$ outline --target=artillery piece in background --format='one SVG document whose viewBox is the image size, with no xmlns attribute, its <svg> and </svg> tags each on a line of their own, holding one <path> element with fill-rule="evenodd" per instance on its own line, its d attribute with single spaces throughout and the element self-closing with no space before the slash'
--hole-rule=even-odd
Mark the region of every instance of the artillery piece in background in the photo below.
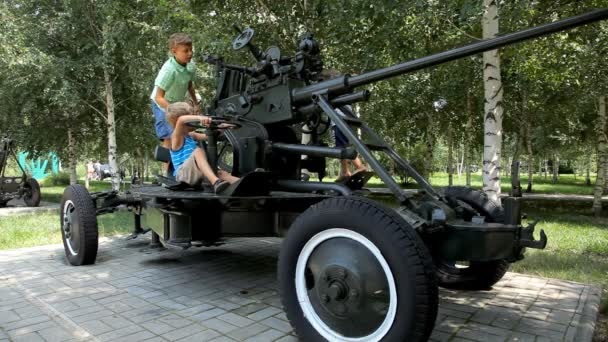
<svg viewBox="0 0 608 342">
<path fill-rule="evenodd" d="M 36 179 L 28 175 L 23 168 L 13 150 L 14 141 L 8 136 L 3 136 L 0 140 L 0 207 L 4 207 L 11 200 L 15 198 L 21 198 L 28 207 L 37 207 L 41 199 L 41 193 L 39 184 Z M 22 174 L 17 177 L 5 176 L 6 167 L 9 159 L 9 155 L 12 155 Z"/>
<path fill-rule="evenodd" d="M 217 244 L 223 236 L 284 236 L 278 264 L 279 287 L 285 311 L 300 338 L 306 341 L 415 341 L 428 339 L 437 317 L 438 286 L 466 289 L 487 289 L 501 279 L 510 263 L 522 259 L 526 248 L 544 249 L 548 240 L 540 230 L 540 240 L 534 240 L 534 222 L 526 227 L 521 226 L 520 198 L 508 196 L 500 207 L 478 191 L 461 187 L 435 189 L 360 119 L 337 115 L 336 107 L 369 99 L 369 90 L 355 91 L 360 86 L 524 40 L 608 18 L 608 10 L 600 10 L 356 76 L 345 75 L 329 80 L 318 79 L 323 67 L 319 46 L 310 33 L 301 37 L 295 57 L 285 57 L 277 46 L 261 51 L 252 42 L 255 33 L 251 28 L 239 32 L 232 45 L 234 49 L 248 48 L 257 61 L 252 67 L 228 64 L 218 57 L 209 56 L 205 60 L 216 67 L 217 91 L 207 111 L 216 123 L 208 128 L 207 154 L 211 164 L 242 178 L 218 196 L 205 189 L 188 189 L 167 177 L 159 177 L 163 185 L 133 187 L 129 192 L 101 192 L 89 194 L 82 186 L 70 186 L 65 190 L 61 206 L 61 224 L 66 255 L 71 265 L 94 264 L 98 246 L 96 215 L 112 212 L 121 204 L 129 206 L 135 214 L 135 234 L 145 232 L 142 226 L 152 230 L 152 242 L 184 248 Z M 302 168 L 324 175 L 326 158 L 354 158 L 357 152 L 361 155 L 394 196 L 398 206 L 394 209 L 366 197 L 360 183 L 343 184 L 301 181 Z M 417 181 L 421 189 L 416 195 L 404 192 L 374 155 L 373 151 L 387 154 L 395 163 Z M 319 144 L 319 124 L 324 116 L 333 120 L 355 148 L 330 148 Z M 297 132 L 303 124 L 309 125 L 312 145 L 301 145 Z M 238 128 L 219 133 L 220 123 L 230 123 Z M 159 148 L 156 155 L 158 160 L 168 160 L 167 151 Z"/>
</svg>

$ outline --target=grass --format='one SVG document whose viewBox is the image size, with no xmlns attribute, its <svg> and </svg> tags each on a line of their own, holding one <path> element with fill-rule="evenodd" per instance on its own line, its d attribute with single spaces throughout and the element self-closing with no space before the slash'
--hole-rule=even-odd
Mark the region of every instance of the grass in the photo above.
<svg viewBox="0 0 608 342">
<path fill-rule="evenodd" d="M 551 177 L 544 178 L 544 177 L 535 175 L 533 178 L 533 193 L 554 194 L 565 194 L 588 195 L 593 195 L 594 176 L 591 180 L 593 185 L 589 186 L 585 185 L 585 178 L 580 176 L 575 177 L 573 174 L 564 174 L 559 177 L 557 184 L 551 184 Z M 442 187 L 449 185 L 448 173 L 434 173 L 430 178 L 430 183 L 435 187 Z M 471 175 L 471 187 L 480 189 L 482 186 L 482 174 L 479 172 Z M 507 193 L 511 190 L 511 177 L 501 177 L 501 191 Z M 453 181 L 453 185 L 460 185 L 464 186 L 466 183 L 466 178 L 464 174 L 460 177 L 454 174 Z M 384 187 L 383 183 L 378 177 L 373 177 L 367 184 L 371 187 Z M 522 175 L 520 182 L 524 191 L 526 190 L 528 177 Z M 407 188 L 417 188 L 417 184 L 413 183 L 405 187 Z"/>
<path fill-rule="evenodd" d="M 14 215 L 2 217 L 0 221 L 0 250 L 29 247 L 51 244 L 58 244 L 62 243 L 59 214 L 55 213 Z M 98 217 L 99 236 L 111 236 L 131 232 L 133 227 L 133 214 L 128 212 L 118 212 L 112 215 L 104 215 Z"/>
<path fill-rule="evenodd" d="M 537 212 L 528 213 L 530 218 L 539 220 L 537 227 L 544 229 L 548 237 L 548 243 L 545 250 L 537 250 L 531 249 L 527 250 L 525 259 L 512 265 L 511 270 L 515 272 L 530 274 L 544 277 L 570 280 L 579 282 L 595 284 L 601 286 L 603 290 L 604 307 L 603 312 L 608 313 L 606 300 L 608 300 L 608 219 L 574 214 Z"/>
<path fill-rule="evenodd" d="M 64 191 L 67 186 L 42 186 L 41 189 L 42 201 L 60 203 Z M 89 192 L 95 192 L 102 191 L 111 189 L 111 183 L 104 181 L 91 181 L 90 183 Z M 80 180 L 78 183 L 84 185 L 84 181 Z"/>
</svg>

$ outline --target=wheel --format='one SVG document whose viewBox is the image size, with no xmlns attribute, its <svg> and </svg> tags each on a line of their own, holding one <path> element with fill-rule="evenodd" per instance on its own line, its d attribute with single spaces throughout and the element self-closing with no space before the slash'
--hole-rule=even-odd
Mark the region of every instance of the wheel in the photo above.
<svg viewBox="0 0 608 342">
<path fill-rule="evenodd" d="M 426 341 L 431 333 L 437 315 L 438 293 L 435 272 L 431 256 L 416 232 L 399 216 L 392 210 L 376 202 L 363 198 L 339 197 L 325 200 L 312 206 L 297 218 L 290 228 L 281 248 L 278 265 L 279 285 L 283 305 L 287 316 L 299 337 L 305 341 Z"/>
<path fill-rule="evenodd" d="M 93 264 L 95 261 L 98 248 L 98 229 L 96 217 L 96 209 L 93 201 L 85 187 L 81 185 L 70 185 L 64 192 L 61 203 L 61 208 L 60 217 L 62 236 L 66 256 L 70 264 L 75 266 Z"/>
<path fill-rule="evenodd" d="M 39 184 L 36 179 L 32 178 L 28 178 L 24 184 L 24 192 L 23 199 L 26 205 L 30 207 L 36 207 L 39 205 L 41 198 L 41 193 Z"/>
<path fill-rule="evenodd" d="M 509 267 L 509 262 L 503 259 L 485 262 L 463 262 L 448 260 L 444 260 L 434 257 L 439 285 L 446 288 L 469 290 L 485 290 L 490 288 L 504 276 Z M 472 207 L 485 217 L 487 222 L 504 222 L 504 211 L 498 204 L 488 199 L 485 193 L 465 187 L 449 187 L 442 190 L 445 195 L 453 197 L 466 203 Z"/>
</svg>

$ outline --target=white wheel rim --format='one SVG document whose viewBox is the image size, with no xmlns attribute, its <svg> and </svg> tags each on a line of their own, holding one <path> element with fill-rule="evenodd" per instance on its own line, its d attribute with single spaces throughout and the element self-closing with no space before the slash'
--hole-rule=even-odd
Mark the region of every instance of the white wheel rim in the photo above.
<svg viewBox="0 0 608 342">
<path fill-rule="evenodd" d="M 72 224 L 72 213 L 68 213 L 70 207 L 71 208 L 76 208 L 71 200 L 66 200 L 63 207 L 63 220 L 62 225 L 63 223 L 62 229 L 64 232 L 64 240 L 69 250 L 70 254 L 75 255 L 73 256 L 77 255 L 77 252 L 75 252 L 71 244 L 71 239 L 66 237 L 66 225 L 70 225 L 70 231 L 75 228 Z"/>
<path fill-rule="evenodd" d="M 388 332 L 392 326 L 396 315 L 398 301 L 397 297 L 395 281 L 389 266 L 379 249 L 369 240 L 361 234 L 345 228 L 332 228 L 323 231 L 312 237 L 305 245 L 299 255 L 296 267 L 295 284 L 298 301 L 305 317 L 317 332 L 329 341 L 344 342 L 372 342 L 381 340 Z M 322 243 L 333 238 L 347 238 L 356 241 L 367 248 L 374 256 L 381 266 L 387 279 L 389 287 L 389 306 L 386 317 L 378 329 L 366 336 L 354 338 L 344 336 L 335 331 L 325 324 L 315 311 L 311 304 L 307 289 L 305 275 L 306 266 L 310 256 L 316 247 Z"/>
</svg>

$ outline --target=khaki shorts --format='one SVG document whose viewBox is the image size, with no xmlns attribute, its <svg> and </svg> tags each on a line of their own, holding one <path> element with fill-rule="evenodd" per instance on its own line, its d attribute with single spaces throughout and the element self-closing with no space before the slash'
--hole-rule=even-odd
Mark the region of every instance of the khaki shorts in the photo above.
<svg viewBox="0 0 608 342">
<path fill-rule="evenodd" d="M 202 173 L 198 168 L 196 164 L 194 154 L 187 158 L 177 171 L 176 177 L 176 181 L 186 183 L 192 186 L 196 186 L 201 184 L 204 179 Z"/>
</svg>

